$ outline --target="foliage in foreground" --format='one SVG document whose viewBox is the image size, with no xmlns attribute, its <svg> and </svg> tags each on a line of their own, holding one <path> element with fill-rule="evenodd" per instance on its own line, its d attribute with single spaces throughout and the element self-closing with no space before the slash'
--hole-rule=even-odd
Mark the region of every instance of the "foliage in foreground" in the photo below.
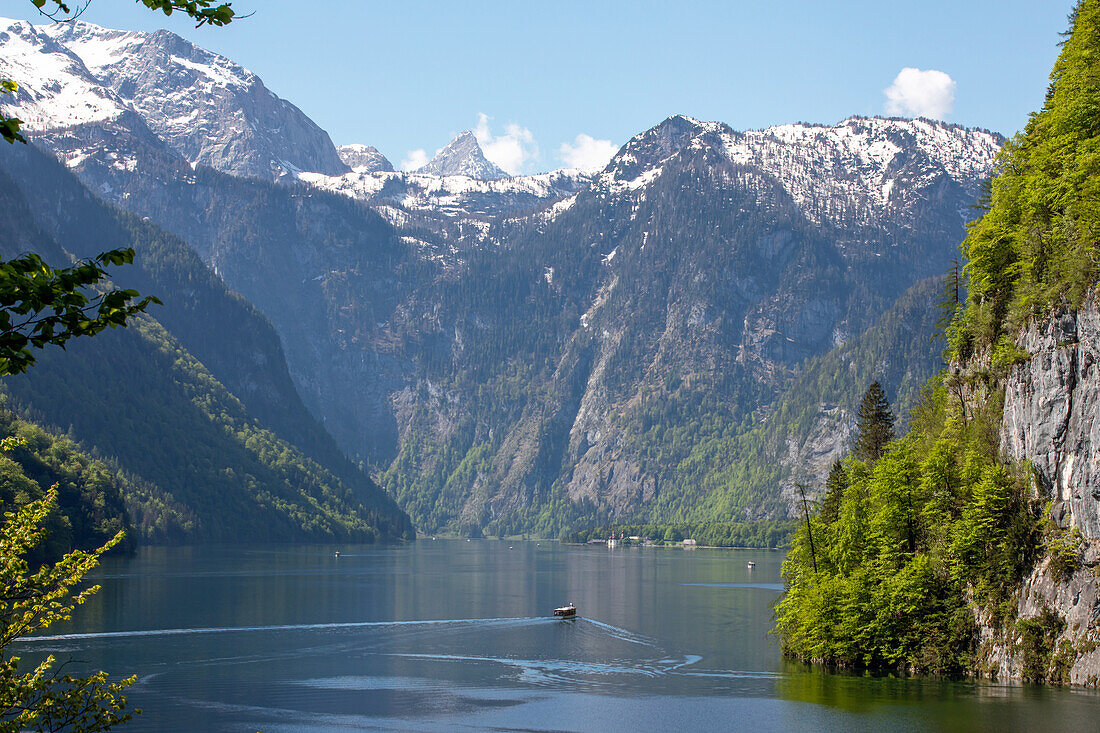
<svg viewBox="0 0 1100 733">
<path fill-rule="evenodd" d="M 935 388 L 915 411 L 909 434 L 891 444 L 877 464 L 850 458 L 843 466 L 846 482 L 839 482 L 839 509 L 834 517 L 823 512 L 798 529 L 783 571 L 788 591 L 777 607 L 777 626 L 784 652 L 800 659 L 852 667 L 891 668 L 946 673 L 972 670 L 978 645 L 978 630 L 970 603 L 989 611 L 995 624 L 1012 622 L 1014 592 L 1042 546 L 1041 501 L 1033 496 L 1028 467 L 999 460 L 995 428 L 999 420 L 1000 400 L 989 400 L 979 415 L 965 421 L 950 405 L 946 389 Z M 813 533 L 816 558 L 811 556 L 809 531 Z"/>
<path fill-rule="evenodd" d="M 6 521 L 0 529 L 0 731 L 39 730 L 102 731 L 131 719 L 122 691 L 135 682 L 136 676 L 110 683 L 106 672 L 96 672 L 85 678 L 63 673 L 52 654 L 29 671 L 19 672 L 19 657 L 10 655 L 9 646 L 17 639 L 47 628 L 55 622 L 69 619 L 73 609 L 99 590 L 99 586 L 91 586 L 72 595 L 72 590 L 98 563 L 100 555 L 122 540 L 121 531 L 102 547 L 91 552 L 73 551 L 53 565 L 43 565 L 33 572 L 24 557 L 46 539 L 46 520 L 56 508 L 58 495 L 56 487 L 50 489 L 43 497 L 5 515 Z"/>
</svg>

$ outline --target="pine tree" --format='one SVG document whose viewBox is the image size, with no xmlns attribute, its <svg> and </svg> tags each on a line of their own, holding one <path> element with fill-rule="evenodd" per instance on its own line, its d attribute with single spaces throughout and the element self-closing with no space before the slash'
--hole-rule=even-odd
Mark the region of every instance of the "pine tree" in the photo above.
<svg viewBox="0 0 1100 733">
<path fill-rule="evenodd" d="M 826 483 L 826 488 L 819 515 L 823 523 L 830 524 L 834 523 L 839 515 L 840 506 L 844 492 L 847 487 L 847 475 L 838 458 L 832 465 Z"/>
<path fill-rule="evenodd" d="M 954 258 L 947 272 L 943 286 L 936 304 L 936 310 L 937 316 L 932 340 L 934 341 L 946 334 L 950 326 L 954 323 L 965 298 L 965 285 L 962 266 L 958 258 Z"/>
<path fill-rule="evenodd" d="M 863 397 L 859 408 L 857 420 L 857 433 L 853 452 L 858 459 L 872 463 L 877 461 L 882 455 L 886 446 L 895 436 L 893 423 L 894 417 L 884 391 L 877 379 L 868 388 Z"/>
</svg>

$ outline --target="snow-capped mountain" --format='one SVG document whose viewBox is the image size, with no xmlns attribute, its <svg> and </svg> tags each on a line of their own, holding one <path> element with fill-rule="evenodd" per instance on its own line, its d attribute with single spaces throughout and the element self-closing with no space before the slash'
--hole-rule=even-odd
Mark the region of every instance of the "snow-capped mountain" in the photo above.
<svg viewBox="0 0 1100 733">
<path fill-rule="evenodd" d="M 18 80 L 22 88 L 4 107 L 24 120 L 26 132 L 74 169 L 89 168 L 84 177 L 103 195 L 116 199 L 129 186 L 112 179 L 120 169 L 156 176 L 155 169 L 174 155 L 192 166 L 205 165 L 232 175 L 285 181 L 293 178 L 361 200 L 421 213 L 479 217 L 530 211 L 576 192 L 591 180 L 587 173 L 567 170 L 514 178 L 487 160 L 472 132 L 461 133 L 417 173 L 395 173 L 389 160 L 373 146 L 358 144 L 333 147 L 328 135 L 293 105 L 269 92 L 257 76 L 230 60 L 200 48 L 168 31 L 149 33 L 113 30 L 82 22 L 38 26 L 0 18 L 0 77 Z M 161 159 L 157 165 L 145 160 L 150 154 Z"/>
<path fill-rule="evenodd" d="M 384 157 L 372 146 L 348 145 L 339 148 L 342 158 L 354 170 L 340 176 L 328 176 L 317 173 L 299 173 L 298 179 L 314 186 L 366 202 L 385 206 L 383 214 L 400 224 L 404 212 L 423 214 L 440 214 L 447 218 L 468 217 L 486 218 L 527 213 L 538 210 L 575 194 L 591 182 L 594 174 L 574 169 L 565 169 L 533 175 L 510 176 L 489 161 L 472 133 L 467 131 L 458 135 L 427 164 L 412 172 L 395 172 Z M 390 211 L 389 207 L 398 207 L 398 212 Z"/>
<path fill-rule="evenodd" d="M 166 30 L 153 33 L 111 30 L 79 21 L 36 26 L 20 21 L 0 20 L 0 75 L 15 80 L 26 88 L 6 106 L 24 120 L 31 135 L 66 126 L 99 124 L 118 118 L 124 111 L 135 111 L 157 136 L 192 165 L 205 165 L 234 175 L 275 179 L 304 170 L 336 175 L 348 171 L 326 133 L 296 107 L 268 90 L 255 74 L 221 56 L 202 49 Z"/>
<path fill-rule="evenodd" d="M 121 117 L 131 109 L 91 73 L 79 56 L 56 41 L 39 27 L 23 21 L 0 19 L 0 77 L 17 81 L 19 88 L 13 97 L 4 99 L 4 108 L 10 113 L 16 113 L 28 129 L 38 132 L 89 123 L 110 123 Z"/>
<path fill-rule="evenodd" d="M 443 148 L 426 164 L 415 171 L 423 174 L 443 176 L 459 175 L 482 180 L 491 180 L 507 178 L 509 174 L 488 160 L 485 156 L 474 134 L 468 130 L 462 132 Z"/>
<path fill-rule="evenodd" d="M 665 163 L 684 149 L 706 150 L 722 156 L 747 170 L 751 169 L 776 179 L 803 213 L 816 224 L 823 224 L 843 212 L 847 220 L 865 224 L 913 213 L 908 209 L 926 199 L 919 193 L 947 179 L 962 188 L 968 196 L 976 196 L 981 181 L 990 174 L 994 158 L 1004 139 L 996 133 L 926 119 L 850 118 L 834 125 L 788 124 L 755 131 L 738 132 L 719 122 L 701 122 L 678 114 L 627 142 L 594 183 L 597 189 L 612 195 L 642 190 L 659 176 Z"/>
<path fill-rule="evenodd" d="M 360 168 L 339 177 L 310 173 L 299 174 L 299 179 L 312 185 L 370 203 L 398 206 L 405 210 L 423 213 L 437 213 L 451 218 L 461 216 L 489 217 L 539 209 L 578 192 L 592 180 L 592 175 L 579 170 L 565 169 L 547 173 L 488 180 L 461 175 L 436 175 L 423 173 L 421 169 L 411 173 L 376 171 Z"/>
</svg>

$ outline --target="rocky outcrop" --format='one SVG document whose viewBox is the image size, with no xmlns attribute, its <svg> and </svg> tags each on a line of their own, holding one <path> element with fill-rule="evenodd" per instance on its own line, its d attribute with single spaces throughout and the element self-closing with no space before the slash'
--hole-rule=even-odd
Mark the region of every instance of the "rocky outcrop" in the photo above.
<svg viewBox="0 0 1100 733">
<path fill-rule="evenodd" d="M 994 630 L 997 626 L 984 614 L 979 617 L 982 639 L 979 668 L 996 678 L 1041 680 L 1049 682 L 1097 687 L 1100 681 L 1100 579 L 1097 575 L 1100 559 L 1100 543 L 1089 543 L 1083 554 L 1082 566 L 1067 574 L 1057 572 L 1048 557 L 1035 568 L 1022 585 L 1016 610 L 1016 620 L 1005 630 Z"/>
<path fill-rule="evenodd" d="M 1076 311 L 1064 311 L 1040 323 L 1032 323 L 1016 342 L 1030 357 L 1013 367 L 1006 381 L 1004 415 L 1001 436 L 1002 449 L 1010 458 L 1030 460 L 1052 501 L 1054 519 L 1065 528 L 1076 527 L 1086 539 L 1100 539 L 1100 309 L 1094 297 Z"/>
<path fill-rule="evenodd" d="M 341 160 L 355 172 L 394 172 L 393 164 L 374 146 L 359 144 L 349 144 L 337 146 L 337 152 Z"/>
</svg>

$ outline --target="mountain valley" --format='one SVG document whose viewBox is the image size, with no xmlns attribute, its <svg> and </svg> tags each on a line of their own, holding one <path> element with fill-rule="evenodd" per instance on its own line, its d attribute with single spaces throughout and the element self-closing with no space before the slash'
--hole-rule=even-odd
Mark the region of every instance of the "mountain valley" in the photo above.
<svg viewBox="0 0 1100 733">
<path fill-rule="evenodd" d="M 144 238 L 170 240 L 189 274 L 146 278 L 138 289 L 160 295 L 167 305 L 151 315 L 262 424 L 346 482 L 367 484 L 358 467 L 374 475 L 421 532 L 559 535 L 568 530 L 608 521 L 737 522 L 795 515 L 797 482 L 820 491 L 830 463 L 848 449 L 859 395 L 877 377 L 902 413 L 940 364 L 933 306 L 1004 138 L 994 133 L 924 119 L 850 118 L 833 125 L 793 124 L 746 132 L 676 114 L 630 139 L 602 170 L 511 176 L 486 158 L 474 134 L 464 131 L 421 169 L 401 173 L 370 145 L 334 146 L 326 133 L 244 68 L 169 33 L 120 32 L 78 22 L 48 28 L 0 21 L 0 75 L 22 80 L 8 107 L 24 120 L 35 145 L 56 157 L 91 193 L 81 193 L 37 162 L 19 160 L 8 172 L 32 198 L 59 201 L 59 213 L 34 211 L 35 225 L 80 257 L 105 246 L 63 216 L 81 196 L 96 196 L 129 213 Z M 62 412 L 12 380 L 12 392 L 55 425 L 67 424 Z M 81 441 L 97 442 L 72 422 Z"/>
</svg>

